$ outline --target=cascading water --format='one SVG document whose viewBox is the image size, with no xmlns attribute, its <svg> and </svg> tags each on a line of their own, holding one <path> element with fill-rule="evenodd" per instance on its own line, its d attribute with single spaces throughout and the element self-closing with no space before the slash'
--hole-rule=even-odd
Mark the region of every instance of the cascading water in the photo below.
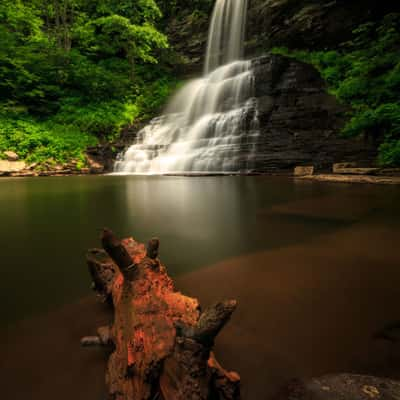
<svg viewBox="0 0 400 400">
<path fill-rule="evenodd" d="M 217 0 L 213 13 L 209 30 L 205 67 L 205 74 L 209 73 L 221 65 L 225 65 L 240 59 L 243 55 L 243 46 L 245 35 L 245 31 L 247 11 L 247 0 Z"/>
<path fill-rule="evenodd" d="M 135 142 L 120 158 L 115 164 L 114 172 L 144 174 L 227 172 L 245 172 L 252 169 L 252 161 L 258 134 L 258 125 L 256 101 L 253 96 L 254 90 L 254 79 L 250 61 L 241 61 L 243 47 L 247 6 L 247 0 L 217 0 L 213 14 L 209 34 L 204 77 L 193 81 L 184 86 L 172 100 L 166 110 L 165 114 L 152 120 L 150 124 L 139 132 Z"/>
</svg>

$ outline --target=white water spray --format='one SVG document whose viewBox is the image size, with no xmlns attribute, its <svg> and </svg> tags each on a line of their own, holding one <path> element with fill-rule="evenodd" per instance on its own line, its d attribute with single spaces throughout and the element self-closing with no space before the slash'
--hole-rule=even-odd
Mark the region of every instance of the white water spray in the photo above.
<svg viewBox="0 0 400 400">
<path fill-rule="evenodd" d="M 147 174 L 225 172 L 243 172 L 251 170 L 256 141 L 258 136 L 258 126 L 256 100 L 254 98 L 254 78 L 251 68 L 251 62 L 238 60 L 242 57 L 247 6 L 247 0 L 217 0 L 212 17 L 207 48 L 204 77 L 188 83 L 177 93 L 168 106 L 164 115 L 154 119 L 143 129 L 139 132 L 135 142 L 120 158 L 115 164 L 114 171 L 120 173 Z"/>
</svg>

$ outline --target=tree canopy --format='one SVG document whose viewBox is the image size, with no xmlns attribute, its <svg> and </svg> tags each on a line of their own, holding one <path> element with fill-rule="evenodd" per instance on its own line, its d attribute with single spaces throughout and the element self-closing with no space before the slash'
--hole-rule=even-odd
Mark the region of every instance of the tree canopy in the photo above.
<svg viewBox="0 0 400 400">
<path fill-rule="evenodd" d="M 141 113 L 150 112 L 145 108 L 159 106 L 175 82 L 165 64 L 155 67 L 168 45 L 167 37 L 159 31 L 157 24 L 162 16 L 160 9 L 154 0 L 122 0 L 117 2 L 109 0 L 3 0 L 0 4 L 0 120 L 0 150 L 12 149 L 24 156 L 36 160 L 49 156 L 59 161 L 72 156 L 55 145 L 51 154 L 43 154 L 47 138 L 58 138 L 57 143 L 62 143 L 68 130 L 70 140 L 72 133 L 76 132 L 76 143 L 82 143 L 82 137 L 93 134 L 97 136 L 83 141 L 93 143 L 101 136 L 114 134 L 124 124 L 129 122 Z"/>
</svg>

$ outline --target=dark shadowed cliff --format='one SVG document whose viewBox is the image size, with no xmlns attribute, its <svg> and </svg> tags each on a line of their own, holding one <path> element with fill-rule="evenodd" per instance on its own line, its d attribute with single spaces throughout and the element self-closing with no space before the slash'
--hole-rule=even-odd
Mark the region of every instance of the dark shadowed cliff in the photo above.
<svg viewBox="0 0 400 400">
<path fill-rule="evenodd" d="M 361 164 L 367 164 L 372 163 L 376 155 L 375 146 L 371 142 L 362 137 L 347 139 L 340 137 L 339 133 L 345 122 L 345 114 L 346 108 L 338 103 L 335 97 L 327 93 L 326 84 L 317 71 L 310 65 L 276 55 L 270 55 L 254 59 L 255 87 L 258 106 L 260 133 L 256 155 L 256 170 L 262 172 L 270 172 L 286 170 L 291 171 L 297 165 L 313 165 L 319 170 L 329 170 L 334 162 L 355 161 Z"/>
<path fill-rule="evenodd" d="M 357 0 L 249 0 L 247 30 L 246 51 L 248 56 L 255 56 L 263 53 L 274 46 L 285 46 L 291 48 L 322 49 L 335 47 L 351 37 L 351 33 L 358 25 L 373 20 L 377 20 L 387 13 L 400 11 L 400 2 L 393 0 L 365 0 L 361 2 Z M 172 45 L 184 62 L 181 72 L 190 74 L 201 71 L 207 38 L 207 33 L 210 14 L 202 13 L 186 13 L 171 17 L 167 30 Z"/>
</svg>

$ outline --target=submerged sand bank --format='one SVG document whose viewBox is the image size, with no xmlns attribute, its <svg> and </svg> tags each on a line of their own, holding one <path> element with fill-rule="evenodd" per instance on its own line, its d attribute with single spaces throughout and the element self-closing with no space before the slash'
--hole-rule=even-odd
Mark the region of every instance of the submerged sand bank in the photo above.
<svg viewBox="0 0 400 400">
<path fill-rule="evenodd" d="M 367 224 L 359 223 L 301 244 L 248 254 L 225 260 L 209 267 L 183 276 L 177 280 L 178 289 L 197 297 L 206 305 L 224 298 L 237 298 L 240 304 L 233 319 L 217 341 L 217 355 L 227 367 L 239 371 L 242 377 L 244 400 L 268 399 L 288 380 L 295 377 L 309 377 L 332 372 L 351 372 L 370 373 L 400 378 L 400 344 L 374 339 L 374 333 L 388 322 L 400 319 L 398 306 L 400 271 L 400 255 L 397 250 L 400 232 L 393 227 L 373 221 Z M 3 397 L 15 399 L 103 400 L 105 391 L 104 378 L 106 356 L 101 350 L 81 349 L 78 342 L 81 336 L 93 333 L 96 327 L 105 323 L 109 317 L 104 306 L 97 304 L 94 296 L 43 316 L 19 323 L 0 334 L 0 381 Z M 304 210 L 305 204 L 296 207 Z"/>
</svg>

